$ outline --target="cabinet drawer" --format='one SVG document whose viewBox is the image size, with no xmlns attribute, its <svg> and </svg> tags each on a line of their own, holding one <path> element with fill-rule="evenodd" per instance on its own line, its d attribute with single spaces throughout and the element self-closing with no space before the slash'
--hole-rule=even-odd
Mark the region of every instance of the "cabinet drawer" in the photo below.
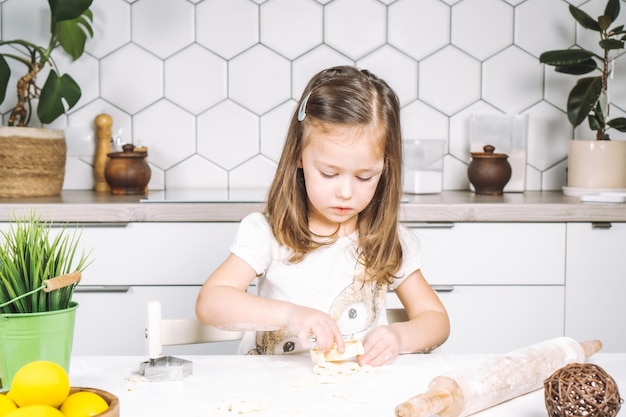
<svg viewBox="0 0 626 417">
<path fill-rule="evenodd" d="M 504 353 L 545 340 L 563 335 L 564 309 L 564 294 L 565 290 L 563 286 L 455 286 L 437 294 L 448 311 L 451 325 L 450 338 L 438 349 L 444 353 Z M 394 293 L 388 293 L 387 309 L 402 308 L 401 304 Z"/>
<path fill-rule="evenodd" d="M 564 223 L 464 223 L 424 225 L 405 223 L 418 237 L 421 243 L 422 271 L 429 283 L 438 285 L 563 285 L 565 274 L 565 244 L 566 232 Z"/>
<path fill-rule="evenodd" d="M 238 226 L 236 222 L 197 223 L 187 222 L 160 223 L 92 223 L 83 225 L 80 247 L 86 251 L 92 250 L 92 262 L 84 272 L 80 285 L 124 286 L 133 285 L 201 285 L 206 279 L 223 261 L 227 256 Z M 0 223 L 0 230 L 9 231 L 9 223 Z M 76 224 L 69 224 L 68 228 L 76 227 Z M 58 229 L 52 228 L 52 234 Z"/>
<path fill-rule="evenodd" d="M 567 335 L 579 340 L 600 339 L 603 344 L 602 352 L 626 352 L 626 336 L 621 323 L 626 315 L 626 304 L 622 301 L 626 292 L 626 258 L 623 251 L 626 246 L 626 223 L 597 224 L 585 223 L 569 223 L 567 227 L 567 279 L 565 331 Z"/>
<path fill-rule="evenodd" d="M 188 318 L 195 317 L 195 302 L 200 286 L 131 286 L 125 291 L 115 291 L 79 292 L 75 293 L 73 299 L 79 303 L 77 311 L 72 355 L 136 355 L 147 358 L 147 342 L 145 338 L 145 332 L 147 316 L 147 303 L 151 300 L 161 301 L 163 317 L 170 318 Z M 165 346 L 163 355 L 222 354 L 237 354 L 238 341 L 223 342 L 180 346 Z"/>
<path fill-rule="evenodd" d="M 135 223 L 101 226 L 87 225 L 83 230 L 81 245 L 88 250 L 93 248 L 93 263 L 84 271 L 82 285 L 198 285 L 203 283 L 211 272 L 225 259 L 229 252 L 228 248 L 234 237 L 238 223 Z"/>
</svg>

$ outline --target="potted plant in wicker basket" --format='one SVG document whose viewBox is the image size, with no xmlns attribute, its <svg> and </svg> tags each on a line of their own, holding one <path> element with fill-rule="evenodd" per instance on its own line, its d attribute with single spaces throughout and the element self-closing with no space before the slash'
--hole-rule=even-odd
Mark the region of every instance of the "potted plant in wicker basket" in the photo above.
<svg viewBox="0 0 626 417">
<path fill-rule="evenodd" d="M 594 73 L 598 74 L 579 78 L 569 94 L 567 102 L 567 113 L 570 123 L 576 128 L 586 120 L 591 130 L 596 132 L 594 140 L 571 140 L 568 162 L 568 187 L 563 189 L 572 193 L 585 192 L 589 189 L 626 189 L 626 141 L 610 140 L 609 133 L 610 129 L 626 133 L 626 118 L 622 117 L 611 118 L 609 112 L 610 107 L 609 92 L 612 69 L 617 59 L 624 54 L 624 47 L 626 36 L 623 23 L 617 23 L 620 12 L 620 0 L 608 0 L 602 15 L 594 19 L 580 8 L 569 4 L 569 12 L 581 27 L 597 33 L 599 38 L 599 53 L 580 48 L 547 51 L 540 55 L 540 62 L 554 67 L 557 72 L 578 76 Z"/>
<path fill-rule="evenodd" d="M 60 72 L 52 55 L 59 47 L 75 60 L 82 56 L 87 38 L 93 36 L 92 23 L 93 16 L 90 7 L 93 0 L 48 0 L 50 15 L 50 37 L 47 45 L 41 46 L 25 39 L 0 40 L 0 105 L 7 97 L 18 98 L 6 121 L 7 127 L 0 127 L 0 197 L 23 197 L 59 195 L 62 188 L 65 170 L 66 146 L 64 131 L 31 127 L 38 122 L 33 117 L 34 108 L 40 124 L 50 124 L 76 104 L 81 96 L 81 89 L 71 76 Z M 11 73 L 10 61 L 25 66 L 25 73 L 17 81 L 17 95 L 7 94 Z M 48 68 L 49 72 L 45 83 L 40 87 L 37 82 L 40 71 Z M 9 18 L 3 8 L 3 19 Z"/>
<path fill-rule="evenodd" d="M 73 338 L 75 314 L 78 304 L 72 300 L 73 292 L 82 272 L 89 264 L 90 253 L 80 252 L 78 246 L 81 234 L 79 229 L 69 230 L 66 225 L 54 229 L 52 223 L 43 220 L 32 211 L 28 216 L 10 221 L 8 230 L 0 231 L 0 375 L 1 389 L 9 389 L 14 374 L 22 366 L 29 362 L 42 359 L 56 362 L 68 371 Z"/>
</svg>

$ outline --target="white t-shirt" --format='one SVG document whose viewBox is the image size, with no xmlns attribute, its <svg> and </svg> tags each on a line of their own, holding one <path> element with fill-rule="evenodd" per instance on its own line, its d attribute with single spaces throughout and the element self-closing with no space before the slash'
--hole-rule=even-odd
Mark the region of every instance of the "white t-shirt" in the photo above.
<svg viewBox="0 0 626 417">
<path fill-rule="evenodd" d="M 250 265 L 258 275 L 258 296 L 270 299 L 284 300 L 328 313 L 338 324 L 345 339 L 362 339 L 374 327 L 387 323 L 385 302 L 388 289 L 394 290 L 411 273 L 420 268 L 419 243 L 416 236 L 403 226 L 398 229 L 403 252 L 403 262 L 394 282 L 388 285 L 364 280 L 364 267 L 357 262 L 356 254 L 358 231 L 341 238 L 332 244 L 320 247 L 309 253 L 299 263 L 288 263 L 290 250 L 277 242 L 264 215 L 260 213 L 252 213 L 242 220 L 230 251 Z M 292 353 L 300 350 L 296 334 L 286 330 L 246 332 L 239 347 L 239 354 L 271 354 Z"/>
</svg>

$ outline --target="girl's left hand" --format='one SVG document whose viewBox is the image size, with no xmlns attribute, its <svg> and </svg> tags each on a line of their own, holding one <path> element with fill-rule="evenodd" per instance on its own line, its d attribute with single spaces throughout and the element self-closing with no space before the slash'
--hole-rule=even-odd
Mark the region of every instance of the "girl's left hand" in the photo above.
<svg viewBox="0 0 626 417">
<path fill-rule="evenodd" d="M 363 344 L 365 353 L 359 357 L 358 361 L 361 366 L 371 366 L 375 367 L 389 364 L 394 361 L 400 352 L 400 334 L 393 326 L 389 325 L 375 327 L 364 339 Z"/>
</svg>

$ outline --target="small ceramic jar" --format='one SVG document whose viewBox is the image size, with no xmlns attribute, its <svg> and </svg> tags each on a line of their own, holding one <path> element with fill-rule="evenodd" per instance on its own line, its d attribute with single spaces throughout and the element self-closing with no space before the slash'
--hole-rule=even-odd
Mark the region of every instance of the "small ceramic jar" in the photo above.
<svg viewBox="0 0 626 417">
<path fill-rule="evenodd" d="M 472 159 L 468 168 L 468 176 L 469 180 L 474 187 L 476 194 L 493 195 L 499 195 L 503 194 L 503 189 L 511 178 L 512 170 L 508 160 L 508 155 L 500 153 L 495 153 L 495 147 L 491 145 L 487 145 L 483 147 L 484 152 L 471 152 Z"/>
<path fill-rule="evenodd" d="M 106 154 L 109 158 L 105 168 L 105 178 L 111 190 L 111 193 L 117 195 L 125 195 L 144 194 L 151 176 L 151 170 L 146 160 L 147 155 L 147 151 L 135 151 L 135 146 L 131 144 L 127 144 L 122 146 L 123 152 L 113 152 Z"/>
</svg>

